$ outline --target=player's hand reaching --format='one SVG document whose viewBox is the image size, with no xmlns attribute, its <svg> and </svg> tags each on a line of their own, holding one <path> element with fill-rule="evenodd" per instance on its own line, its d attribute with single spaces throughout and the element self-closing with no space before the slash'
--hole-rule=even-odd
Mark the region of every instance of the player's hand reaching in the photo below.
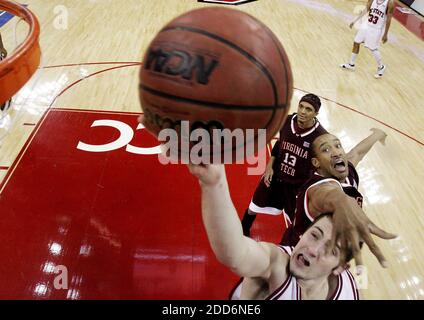
<svg viewBox="0 0 424 320">
<path fill-rule="evenodd" d="M 372 131 L 374 135 L 376 135 L 377 140 L 383 145 L 385 145 L 385 140 L 387 136 L 387 135 L 383 130 L 376 128 L 371 128 L 370 130 Z"/>
<path fill-rule="evenodd" d="M 335 210 L 333 216 L 333 228 L 332 241 L 329 248 L 334 248 L 337 243 L 340 247 L 341 251 L 341 261 L 345 261 L 345 256 L 347 249 L 351 249 L 355 260 L 356 266 L 362 266 L 363 262 L 360 249 L 360 242 L 362 241 L 366 243 L 370 250 L 378 260 L 383 267 L 387 268 L 387 261 L 380 249 L 375 243 L 371 235 L 372 234 L 386 240 L 396 238 L 396 235 L 387 232 L 376 226 L 365 214 L 361 208 L 357 205 L 356 201 L 350 198 L 346 197 L 343 202 L 343 205 Z"/>
<path fill-rule="evenodd" d="M 198 178 L 201 185 L 204 186 L 214 186 L 218 184 L 221 180 L 221 178 L 225 176 L 225 169 L 224 165 L 218 164 L 217 165 L 209 164 L 205 165 L 201 164 L 199 165 L 189 164 L 188 166 L 189 170 L 194 176 Z"/>
</svg>

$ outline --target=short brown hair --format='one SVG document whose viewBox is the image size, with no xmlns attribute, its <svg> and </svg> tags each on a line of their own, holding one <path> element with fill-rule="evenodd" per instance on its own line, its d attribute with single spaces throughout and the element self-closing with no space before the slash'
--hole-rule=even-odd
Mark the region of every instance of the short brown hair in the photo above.
<svg viewBox="0 0 424 320">
<path fill-rule="evenodd" d="M 307 229 L 305 232 L 312 227 L 320 220 L 325 217 L 328 217 L 332 219 L 333 215 L 333 212 L 324 212 L 326 213 L 322 213 L 317 216 L 312 223 Z M 352 248 L 348 248 L 345 257 L 345 262 L 348 263 L 353 257 L 353 253 L 351 249 Z M 363 242 L 360 242 L 360 248 L 362 248 L 362 246 Z"/>
</svg>

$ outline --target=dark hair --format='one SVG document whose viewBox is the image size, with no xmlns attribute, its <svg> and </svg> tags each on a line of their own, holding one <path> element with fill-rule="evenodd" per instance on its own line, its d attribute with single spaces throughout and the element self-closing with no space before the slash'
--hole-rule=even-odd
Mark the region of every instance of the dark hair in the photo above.
<svg viewBox="0 0 424 320">
<path fill-rule="evenodd" d="M 319 97 L 314 94 L 310 93 L 305 95 L 300 99 L 299 104 L 303 101 L 304 101 L 311 104 L 315 110 L 315 112 L 318 112 L 321 106 L 321 102 Z"/>
<path fill-rule="evenodd" d="M 316 217 L 312 223 L 307 229 L 305 232 L 312 227 L 320 220 L 325 217 L 328 217 L 332 219 L 333 215 L 333 212 L 324 212 L 326 213 L 321 213 L 320 215 Z M 345 257 L 345 262 L 348 263 L 353 257 L 353 253 L 351 249 L 349 248 L 348 247 Z M 360 244 L 360 248 L 362 248 L 362 243 L 363 245 L 362 241 Z"/>
<path fill-rule="evenodd" d="M 316 140 L 322 136 L 323 135 L 327 134 L 328 133 L 324 133 L 316 137 L 315 138 L 312 142 L 311 147 L 311 158 L 316 158 L 317 154 L 316 150 L 315 149 L 315 144 Z"/>
<path fill-rule="evenodd" d="M 315 158 L 317 157 L 317 153 L 315 149 L 316 145 L 316 143 L 317 139 L 324 135 L 331 134 L 329 135 L 333 135 L 329 132 L 324 132 L 326 133 L 323 133 L 319 135 L 312 141 L 310 151 L 311 149 L 311 158 Z"/>
</svg>

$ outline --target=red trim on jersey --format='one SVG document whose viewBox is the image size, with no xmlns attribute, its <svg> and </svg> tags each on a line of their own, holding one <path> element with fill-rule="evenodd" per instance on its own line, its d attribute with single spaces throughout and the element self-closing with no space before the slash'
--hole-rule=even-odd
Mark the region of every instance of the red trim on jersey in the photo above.
<svg viewBox="0 0 424 320">
<path fill-rule="evenodd" d="M 272 294 L 268 296 L 265 300 L 276 300 L 285 292 L 291 281 L 292 277 L 293 276 L 289 273 L 288 272 L 288 276 L 281 286 L 275 290 Z"/>
<path fill-rule="evenodd" d="M 286 279 L 280 287 L 276 289 L 273 293 L 268 296 L 265 300 L 274 300 L 279 298 L 285 291 L 290 283 L 292 276 L 290 272 L 289 263 L 291 262 L 289 262 L 286 268 L 287 277 Z M 290 260 L 291 254 L 286 248 L 286 247 L 291 249 L 293 252 L 293 247 L 281 246 L 279 244 L 278 248 L 283 251 L 288 255 Z"/>
<path fill-rule="evenodd" d="M 277 246 L 284 251 L 289 257 L 291 257 L 291 253 L 285 248 L 288 246 Z M 293 247 L 289 248 L 293 251 Z"/>
<path fill-rule="evenodd" d="M 332 300 L 338 300 L 342 291 L 343 285 L 343 278 L 340 274 L 337 279 L 338 281 L 338 285 L 336 290 L 335 293 L 334 298 L 333 296 Z"/>
<path fill-rule="evenodd" d="M 326 300 L 337 300 L 340 294 L 342 286 L 341 287 L 342 279 L 340 274 L 337 278 L 337 284 L 336 289 L 333 291 L 332 295 Z"/>
<path fill-rule="evenodd" d="M 356 281 L 354 280 L 353 276 L 347 268 L 346 270 L 347 274 L 351 284 L 353 293 L 354 293 L 354 298 L 355 300 L 359 300 L 359 293 L 356 285 Z"/>
<path fill-rule="evenodd" d="M 296 299 L 298 300 L 302 300 L 301 297 L 301 288 L 298 284 L 296 280 L 296 294 L 297 292 Z"/>
</svg>

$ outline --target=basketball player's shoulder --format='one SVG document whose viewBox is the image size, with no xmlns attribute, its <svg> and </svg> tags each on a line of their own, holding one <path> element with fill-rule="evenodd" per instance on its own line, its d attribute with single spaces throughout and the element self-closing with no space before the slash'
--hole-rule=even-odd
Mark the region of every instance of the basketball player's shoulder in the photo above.
<svg viewBox="0 0 424 320">
<path fill-rule="evenodd" d="M 274 266 L 285 266 L 289 262 L 293 249 L 292 247 L 279 245 L 270 243 L 266 243 L 268 246 L 270 252 L 271 258 L 271 262 Z"/>
<path fill-rule="evenodd" d="M 277 275 L 281 275 L 286 276 L 286 268 L 289 263 L 292 252 L 292 248 L 290 247 L 283 246 L 270 243 L 263 243 L 267 245 L 270 254 L 269 277 Z"/>
<path fill-rule="evenodd" d="M 318 127 L 315 129 L 317 130 L 315 130 L 318 135 L 322 135 L 328 133 L 328 131 L 323 127 L 321 123 L 319 123 Z"/>
<path fill-rule="evenodd" d="M 287 255 L 290 256 L 292 255 L 294 247 L 290 246 L 288 246 L 278 245 L 278 248 Z"/>
<path fill-rule="evenodd" d="M 293 247 L 288 246 L 284 246 L 270 243 L 264 242 L 263 243 L 267 245 L 269 249 L 268 249 L 271 253 L 272 255 L 281 257 L 288 260 L 290 257 L 293 251 Z"/>
<path fill-rule="evenodd" d="M 340 291 L 337 300 L 360 300 L 360 297 L 358 287 L 356 282 L 353 276 L 350 271 L 347 269 L 341 273 L 340 278 Z"/>
<path fill-rule="evenodd" d="M 354 180 L 359 181 L 359 176 L 357 171 L 354 165 L 349 161 L 348 164 L 348 176 L 353 178 Z"/>
<path fill-rule="evenodd" d="M 305 190 L 309 193 L 316 189 L 316 187 L 335 188 L 342 188 L 342 187 L 339 181 L 332 177 L 324 177 L 315 173 L 314 173 L 309 180 L 307 184 L 305 184 Z"/>
<path fill-rule="evenodd" d="M 293 118 L 296 114 L 297 113 L 292 113 L 287 116 L 286 120 L 282 126 L 280 130 L 280 138 L 289 134 L 293 134 L 292 126 Z"/>
</svg>

